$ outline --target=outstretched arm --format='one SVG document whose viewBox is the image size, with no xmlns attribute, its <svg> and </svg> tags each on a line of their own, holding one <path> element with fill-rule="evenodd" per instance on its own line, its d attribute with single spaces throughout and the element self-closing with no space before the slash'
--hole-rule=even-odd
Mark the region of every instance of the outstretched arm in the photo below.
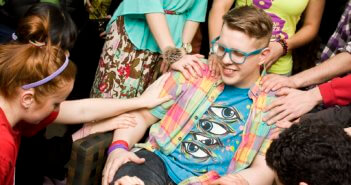
<svg viewBox="0 0 351 185">
<path fill-rule="evenodd" d="M 170 99 L 168 96 L 160 98 L 159 95 L 166 81 L 170 75 L 169 72 L 161 77 L 156 81 L 148 88 L 145 91 L 140 97 L 125 100 L 119 99 L 110 99 L 94 98 L 79 100 L 70 101 L 66 101 L 62 103 L 58 117 L 55 121 L 56 123 L 69 124 L 86 123 L 84 122 L 98 121 L 118 115 L 122 113 L 137 109 L 144 108 L 151 108 L 164 102 Z"/>
<path fill-rule="evenodd" d="M 320 64 L 312 68 L 308 69 L 290 77 L 286 77 L 278 75 L 271 74 L 264 77 L 262 81 L 262 86 L 265 91 L 268 92 L 271 90 L 275 91 L 283 87 L 300 88 L 315 84 L 319 84 L 329 80 L 337 76 L 339 76 L 348 72 L 351 71 L 351 54 L 347 52 L 342 52 L 332 57 Z"/>
</svg>

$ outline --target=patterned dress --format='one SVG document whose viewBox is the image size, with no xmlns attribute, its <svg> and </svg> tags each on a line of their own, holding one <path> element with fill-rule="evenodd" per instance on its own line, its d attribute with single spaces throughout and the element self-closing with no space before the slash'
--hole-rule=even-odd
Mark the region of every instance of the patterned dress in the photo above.
<svg viewBox="0 0 351 185">
<path fill-rule="evenodd" d="M 197 22 L 201 22 L 205 20 L 207 0 L 178 0 L 174 1 L 164 0 L 132 0 L 124 0 L 120 5 L 112 17 L 107 29 L 107 34 L 105 43 L 101 55 L 93 86 L 91 90 L 91 97 L 100 98 L 131 98 L 141 95 L 146 88 L 160 75 L 161 57 L 160 50 L 146 22 L 145 14 L 150 12 L 157 13 L 165 13 L 170 32 L 176 47 L 182 46 L 182 34 L 185 22 L 189 20 Z"/>
</svg>

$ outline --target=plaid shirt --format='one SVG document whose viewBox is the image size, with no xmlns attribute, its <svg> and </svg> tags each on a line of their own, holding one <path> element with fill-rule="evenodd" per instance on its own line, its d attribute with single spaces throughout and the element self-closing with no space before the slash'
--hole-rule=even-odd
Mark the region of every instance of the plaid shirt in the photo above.
<svg viewBox="0 0 351 185">
<path fill-rule="evenodd" d="M 155 116 L 162 120 L 151 127 L 149 141 L 144 144 L 138 144 L 137 146 L 145 148 L 151 151 L 158 150 L 166 154 L 172 153 L 190 131 L 197 122 L 216 99 L 223 90 L 224 84 L 220 81 L 211 77 L 208 69 L 203 71 L 204 78 L 186 81 L 180 72 L 173 72 L 172 76 L 167 81 L 162 92 L 162 96 L 171 95 L 174 99 L 155 108 L 150 112 Z M 274 126 L 269 126 L 262 121 L 263 113 L 263 108 L 273 100 L 274 96 L 272 93 L 267 94 L 259 90 L 258 82 L 250 89 L 249 96 L 253 101 L 245 128 L 243 132 L 242 141 L 228 169 L 228 173 L 234 173 L 246 168 L 250 165 L 258 153 L 265 154 L 271 142 L 269 135 L 272 133 Z M 220 177 L 216 171 L 211 171 L 201 176 L 189 178 L 179 184 L 205 184 Z"/>
<path fill-rule="evenodd" d="M 337 54 L 341 52 L 347 52 L 351 53 L 351 35 L 350 31 L 351 11 L 351 1 L 349 1 L 346 6 L 343 14 L 340 21 L 339 22 L 337 28 L 329 40 L 321 55 L 321 60 L 324 61 Z"/>
</svg>

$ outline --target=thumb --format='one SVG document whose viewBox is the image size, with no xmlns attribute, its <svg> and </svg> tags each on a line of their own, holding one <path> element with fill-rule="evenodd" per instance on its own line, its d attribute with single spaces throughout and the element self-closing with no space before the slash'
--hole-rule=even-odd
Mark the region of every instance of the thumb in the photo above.
<svg viewBox="0 0 351 185">
<path fill-rule="evenodd" d="M 130 159 L 131 161 L 135 163 L 140 164 L 145 162 L 145 158 L 140 158 L 136 155 L 135 154 L 131 156 Z"/>
<path fill-rule="evenodd" d="M 161 102 L 166 102 L 172 99 L 172 96 L 170 95 L 166 96 L 161 98 L 163 99 L 160 99 L 163 101 Z"/>
</svg>

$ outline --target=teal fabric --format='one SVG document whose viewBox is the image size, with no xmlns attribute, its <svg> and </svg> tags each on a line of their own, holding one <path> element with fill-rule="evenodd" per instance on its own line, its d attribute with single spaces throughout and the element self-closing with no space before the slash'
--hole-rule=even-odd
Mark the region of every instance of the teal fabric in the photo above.
<svg viewBox="0 0 351 185">
<path fill-rule="evenodd" d="M 186 21 L 189 20 L 196 22 L 204 22 L 206 14 L 208 0 L 172 0 L 174 1 L 166 0 L 124 0 L 119 6 L 112 17 L 107 27 L 108 32 L 112 23 L 114 23 L 119 16 L 124 16 L 125 25 L 124 25 L 129 38 L 136 48 L 141 50 L 145 50 L 147 49 L 153 52 L 161 52 L 149 28 L 145 18 L 145 14 L 150 13 L 164 13 L 164 10 L 168 10 L 176 12 L 178 14 L 174 15 L 166 14 L 166 17 L 171 34 L 176 47 L 181 47 L 182 43 L 182 34 L 184 26 Z"/>
</svg>

